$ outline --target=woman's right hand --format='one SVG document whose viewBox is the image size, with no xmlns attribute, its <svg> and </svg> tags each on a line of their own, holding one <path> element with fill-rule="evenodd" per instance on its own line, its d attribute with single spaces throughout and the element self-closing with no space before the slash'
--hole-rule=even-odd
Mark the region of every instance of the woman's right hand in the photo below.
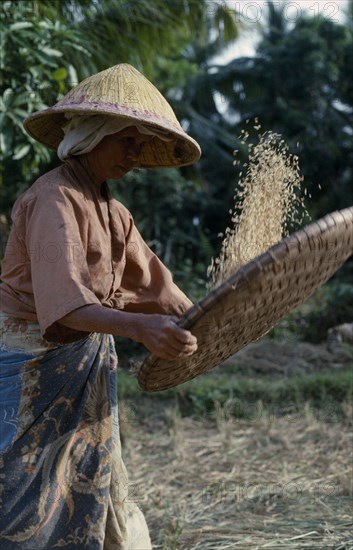
<svg viewBox="0 0 353 550">
<path fill-rule="evenodd" d="M 197 349 L 197 339 L 191 332 L 180 327 L 176 324 L 178 317 L 156 314 L 142 314 L 139 320 L 139 341 L 143 343 L 150 352 L 164 359 L 173 360 L 185 356 L 191 356 Z"/>
</svg>

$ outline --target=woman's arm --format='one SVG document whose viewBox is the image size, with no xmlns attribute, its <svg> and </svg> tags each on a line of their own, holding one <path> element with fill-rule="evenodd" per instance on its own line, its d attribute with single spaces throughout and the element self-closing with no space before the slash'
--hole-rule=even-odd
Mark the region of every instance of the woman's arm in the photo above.
<svg viewBox="0 0 353 550">
<path fill-rule="evenodd" d="M 65 326 L 80 331 L 108 333 L 117 336 L 127 337 L 144 344 L 149 351 L 164 359 L 174 359 L 183 356 L 189 356 L 197 350 L 197 339 L 190 332 L 181 328 L 176 324 L 177 318 L 166 315 L 133 313 L 107 308 L 98 304 L 91 304 L 77 309 L 57 321 Z"/>
</svg>

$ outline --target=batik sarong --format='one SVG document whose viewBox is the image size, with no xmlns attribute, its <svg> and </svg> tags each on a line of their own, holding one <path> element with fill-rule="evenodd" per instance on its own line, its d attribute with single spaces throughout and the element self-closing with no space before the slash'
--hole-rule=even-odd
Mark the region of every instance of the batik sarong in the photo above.
<svg viewBox="0 0 353 550">
<path fill-rule="evenodd" d="M 0 317 L 1 342 L 0 355 L 0 449 L 0 549 L 5 550 L 47 550 L 58 548 L 69 550 L 150 550 L 151 544 L 145 520 L 133 497 L 129 499 L 129 484 L 121 453 L 117 405 L 116 358 L 113 338 L 107 335 L 92 333 L 85 338 L 71 344 L 52 344 L 41 339 L 38 324 L 17 319 L 2 313 Z"/>
</svg>

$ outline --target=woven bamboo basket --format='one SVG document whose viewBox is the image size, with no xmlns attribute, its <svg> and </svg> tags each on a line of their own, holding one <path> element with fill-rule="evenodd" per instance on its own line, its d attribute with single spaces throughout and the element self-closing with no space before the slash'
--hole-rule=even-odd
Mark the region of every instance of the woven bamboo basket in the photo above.
<svg viewBox="0 0 353 550">
<path fill-rule="evenodd" d="M 228 278 L 225 282 L 188 310 L 180 320 L 179 325 L 191 331 L 198 338 L 198 350 L 191 356 L 171 361 L 161 359 L 151 354 L 147 356 L 138 372 L 138 381 L 141 389 L 152 392 L 171 388 L 194 378 L 220 364 L 248 344 L 264 336 L 279 320 L 304 301 L 319 287 L 326 282 L 353 253 L 353 206 L 343 210 L 334 212 L 290 235 L 244 266 Z"/>
</svg>

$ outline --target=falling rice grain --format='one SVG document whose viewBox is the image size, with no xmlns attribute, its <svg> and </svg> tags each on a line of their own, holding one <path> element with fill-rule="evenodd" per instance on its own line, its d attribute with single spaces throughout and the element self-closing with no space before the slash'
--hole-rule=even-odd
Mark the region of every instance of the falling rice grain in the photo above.
<svg viewBox="0 0 353 550">
<path fill-rule="evenodd" d="M 243 165 L 247 168 L 244 178 L 240 173 L 239 190 L 235 198 L 235 205 L 231 219 L 232 226 L 227 228 L 225 234 L 219 258 L 212 260 L 207 272 L 209 279 L 209 288 L 216 287 L 229 277 L 232 273 L 279 241 L 288 234 L 289 226 L 300 224 L 307 213 L 303 201 L 299 193 L 303 178 L 300 174 L 298 157 L 289 153 L 288 147 L 279 134 L 270 131 L 258 136 L 260 141 L 255 145 L 249 144 L 249 162 Z M 246 144 L 249 134 L 242 130 L 242 144 Z"/>
</svg>

